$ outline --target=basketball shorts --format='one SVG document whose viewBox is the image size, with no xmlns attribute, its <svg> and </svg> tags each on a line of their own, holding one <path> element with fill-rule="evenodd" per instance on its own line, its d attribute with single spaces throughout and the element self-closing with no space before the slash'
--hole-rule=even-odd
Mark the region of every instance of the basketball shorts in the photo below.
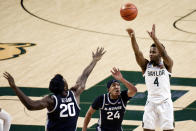
<svg viewBox="0 0 196 131">
<path fill-rule="evenodd" d="M 147 101 L 144 109 L 143 122 L 142 124 L 144 129 L 148 129 L 155 130 L 156 127 L 158 127 L 162 129 L 163 130 L 169 130 L 174 129 L 174 117 L 173 108 L 173 104 L 171 99 L 168 99 L 159 104 L 157 104 Z"/>
</svg>

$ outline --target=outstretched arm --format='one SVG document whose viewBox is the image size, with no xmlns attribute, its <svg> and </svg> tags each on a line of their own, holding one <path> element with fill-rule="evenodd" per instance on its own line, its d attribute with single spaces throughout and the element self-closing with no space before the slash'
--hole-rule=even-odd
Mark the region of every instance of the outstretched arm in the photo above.
<svg viewBox="0 0 196 131">
<path fill-rule="evenodd" d="M 148 63 L 147 59 L 144 58 L 143 54 L 139 49 L 139 47 L 136 41 L 135 34 L 133 29 L 129 28 L 128 30 L 127 28 L 127 31 L 131 39 L 132 47 L 134 51 L 136 59 L 136 60 L 138 64 L 141 68 L 143 73 L 145 72 L 147 63 Z"/>
<path fill-rule="evenodd" d="M 94 110 L 90 105 L 90 107 L 85 116 L 84 122 L 83 125 L 82 131 L 86 131 L 87 129 L 87 127 L 90 121 L 93 114 L 96 110 Z"/>
<path fill-rule="evenodd" d="M 127 93 L 128 97 L 133 97 L 137 92 L 137 88 L 131 83 L 124 78 L 123 77 L 120 71 L 118 71 L 120 70 L 114 67 L 113 70 L 111 70 L 112 75 L 115 79 L 120 81 L 125 85 L 128 90 L 128 95 Z"/>
<path fill-rule="evenodd" d="M 7 72 L 3 73 L 4 77 L 8 80 L 10 86 L 14 91 L 19 98 L 20 100 L 23 104 L 28 110 L 40 110 L 46 108 L 50 109 L 49 110 L 53 108 L 54 103 L 53 99 L 49 96 L 47 96 L 40 100 L 33 100 L 31 99 L 22 92 L 15 84 L 14 78 Z"/>
<path fill-rule="evenodd" d="M 153 24 L 152 29 L 152 31 L 151 32 L 147 31 L 150 37 L 151 37 L 155 44 L 160 54 L 164 61 L 164 62 L 166 65 L 169 72 L 172 72 L 173 62 L 173 60 L 171 58 L 167 53 L 164 47 L 161 43 L 156 36 L 155 31 L 155 24 Z"/>
<path fill-rule="evenodd" d="M 98 47 L 95 54 L 93 51 L 92 54 L 93 59 L 90 64 L 86 67 L 82 73 L 82 74 L 78 79 L 75 86 L 70 89 L 73 90 L 75 93 L 77 99 L 84 90 L 85 88 L 85 86 L 87 79 L 92 71 L 96 64 L 102 57 L 105 53 L 107 51 L 104 51 L 104 48 L 100 48 Z"/>
</svg>

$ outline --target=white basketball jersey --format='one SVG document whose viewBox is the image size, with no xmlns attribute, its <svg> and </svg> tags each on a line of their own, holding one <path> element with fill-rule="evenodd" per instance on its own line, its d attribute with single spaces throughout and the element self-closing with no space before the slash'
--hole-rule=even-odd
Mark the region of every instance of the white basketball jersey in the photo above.
<svg viewBox="0 0 196 131">
<path fill-rule="evenodd" d="M 160 66 L 153 66 L 153 64 L 149 63 L 148 62 L 146 70 L 143 76 L 145 77 L 145 82 L 147 87 L 148 93 L 148 101 L 150 101 L 154 103 L 160 103 L 165 100 L 167 99 L 171 99 L 170 84 L 170 77 L 171 73 L 168 72 L 163 63 L 162 61 L 160 64 Z"/>
</svg>

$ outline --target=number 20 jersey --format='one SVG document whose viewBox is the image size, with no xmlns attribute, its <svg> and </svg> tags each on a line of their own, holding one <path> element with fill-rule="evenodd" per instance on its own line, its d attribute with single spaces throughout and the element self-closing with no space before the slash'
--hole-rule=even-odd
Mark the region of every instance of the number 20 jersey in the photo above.
<svg viewBox="0 0 196 131">
<path fill-rule="evenodd" d="M 70 90 L 69 90 L 67 95 L 66 97 L 59 95 L 52 95 L 52 96 L 55 101 L 55 106 L 53 110 L 49 112 L 48 113 L 48 119 L 46 125 L 46 131 L 76 131 L 77 127 L 76 126 L 80 110 L 80 108 L 77 103 L 74 93 Z"/>
<path fill-rule="evenodd" d="M 148 93 L 148 98 L 147 100 L 152 102 L 155 103 L 160 103 L 167 99 L 171 99 L 170 84 L 170 79 L 171 73 L 167 71 L 167 70 L 164 65 L 161 61 L 159 66 L 153 66 L 153 64 L 149 62 L 147 65 L 146 70 L 143 76 L 145 77 L 145 82 L 147 87 Z"/>
</svg>

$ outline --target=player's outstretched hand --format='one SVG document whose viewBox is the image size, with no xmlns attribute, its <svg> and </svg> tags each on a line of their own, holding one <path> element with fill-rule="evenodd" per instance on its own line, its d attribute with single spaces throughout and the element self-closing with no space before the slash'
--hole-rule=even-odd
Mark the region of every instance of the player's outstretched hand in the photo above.
<svg viewBox="0 0 196 131">
<path fill-rule="evenodd" d="M 117 80 L 121 80 L 123 77 L 120 71 L 118 71 L 120 70 L 115 67 L 113 67 L 113 69 L 111 71 L 113 77 Z"/>
<path fill-rule="evenodd" d="M 105 53 L 106 52 L 103 47 L 99 48 L 99 46 L 96 51 L 96 53 L 92 52 L 93 60 L 99 61 Z"/>
<path fill-rule="evenodd" d="M 134 30 L 131 28 L 129 28 L 125 30 L 128 32 L 128 33 L 131 38 L 134 33 Z"/>
<path fill-rule="evenodd" d="M 153 40 L 156 39 L 155 28 L 155 24 L 153 24 L 151 33 L 150 31 L 147 31 L 147 32 L 149 35 Z"/>
<path fill-rule="evenodd" d="M 14 79 L 8 72 L 4 72 L 3 74 L 4 78 L 6 78 L 8 80 L 10 87 L 14 88 L 15 86 L 16 88 Z"/>
</svg>

